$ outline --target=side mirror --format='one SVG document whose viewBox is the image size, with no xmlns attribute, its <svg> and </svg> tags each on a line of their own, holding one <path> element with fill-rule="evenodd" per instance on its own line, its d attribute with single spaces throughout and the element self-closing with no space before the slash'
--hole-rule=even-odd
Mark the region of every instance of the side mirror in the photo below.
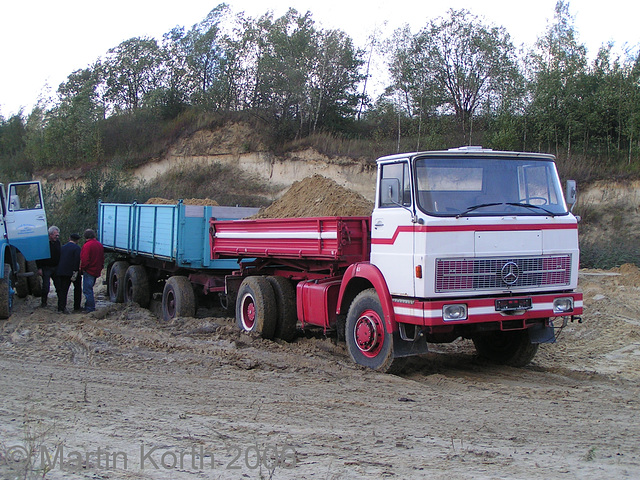
<svg viewBox="0 0 640 480">
<path fill-rule="evenodd" d="M 396 178 L 386 178 L 381 180 L 381 196 L 380 201 L 382 206 L 388 206 L 390 205 L 401 206 L 400 201 L 400 181 Z"/>
<path fill-rule="evenodd" d="M 570 210 L 572 210 L 577 201 L 577 189 L 575 180 L 567 180 L 566 184 L 565 197 L 566 202 L 570 206 Z"/>
</svg>

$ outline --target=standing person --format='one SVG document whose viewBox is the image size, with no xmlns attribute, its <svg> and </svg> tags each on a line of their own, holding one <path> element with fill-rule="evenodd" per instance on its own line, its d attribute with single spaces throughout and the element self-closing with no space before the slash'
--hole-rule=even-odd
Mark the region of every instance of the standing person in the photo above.
<svg viewBox="0 0 640 480">
<path fill-rule="evenodd" d="M 56 268 L 59 262 L 60 257 L 61 245 L 59 240 L 60 232 L 59 228 L 56 226 L 51 226 L 48 230 L 49 239 L 50 257 L 47 259 L 36 260 L 36 264 L 38 268 L 38 272 L 42 277 L 42 282 L 41 307 L 46 307 L 50 288 L 50 281 L 52 278 L 57 289 L 55 274 Z"/>
<path fill-rule="evenodd" d="M 95 311 L 95 302 L 93 289 L 97 278 L 101 275 L 104 264 L 104 250 L 102 245 L 96 238 L 95 232 L 91 229 L 87 229 L 84 233 L 85 242 L 81 250 L 80 270 L 83 276 L 83 292 L 85 296 L 85 311 L 90 312 Z"/>
<path fill-rule="evenodd" d="M 61 247 L 59 264 L 56 269 L 57 284 L 56 288 L 58 300 L 58 312 L 68 313 L 66 308 L 68 292 L 71 283 L 74 282 L 74 311 L 80 310 L 82 291 L 78 284 L 77 279 L 79 275 L 81 247 L 77 244 L 81 236 L 76 233 L 72 233 L 69 238 L 69 241 Z"/>
</svg>

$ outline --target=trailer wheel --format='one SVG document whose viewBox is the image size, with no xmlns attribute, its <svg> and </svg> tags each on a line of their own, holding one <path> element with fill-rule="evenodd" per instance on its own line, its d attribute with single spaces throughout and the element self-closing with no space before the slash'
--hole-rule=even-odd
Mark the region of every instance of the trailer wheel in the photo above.
<svg viewBox="0 0 640 480">
<path fill-rule="evenodd" d="M 163 321 L 170 321 L 179 317 L 191 317 L 195 316 L 196 310 L 196 300 L 194 290 L 187 276 L 172 276 L 166 281 L 163 292 L 162 303 Z"/>
<path fill-rule="evenodd" d="M 276 316 L 276 324 L 274 333 L 274 337 L 290 342 L 296 337 L 297 317 L 296 293 L 295 288 L 290 280 L 286 278 L 278 276 L 270 276 L 266 278 L 270 283 L 273 289 L 275 295 L 277 315 Z"/>
<path fill-rule="evenodd" d="M 273 288 L 271 284 L 265 277 L 257 276 L 252 276 L 244 279 L 238 291 L 236 306 L 236 320 L 239 327 L 242 331 L 257 333 L 263 337 L 269 339 L 273 338 L 276 326 L 277 306 Z"/>
<path fill-rule="evenodd" d="M 515 367 L 523 367 L 530 363 L 536 354 L 540 344 L 531 344 L 527 330 L 519 330 L 517 331 L 500 331 L 488 332 L 476 335 L 472 339 L 477 352 L 479 356 L 494 362 Z"/>
<path fill-rule="evenodd" d="M 376 291 L 372 288 L 360 292 L 353 301 L 349 309 L 346 320 L 345 333 L 347 348 L 351 357 L 357 364 L 371 368 L 378 371 L 391 373 L 399 371 L 404 363 L 402 358 L 394 359 L 393 338 L 391 333 L 387 331 L 384 321 L 383 311 Z"/>
<path fill-rule="evenodd" d="M 130 265 L 126 271 L 124 282 L 125 286 L 124 291 L 124 303 L 136 303 L 144 308 L 148 307 L 150 300 L 150 291 L 147 273 L 145 267 L 141 265 Z"/>
<path fill-rule="evenodd" d="M 6 264 L 4 266 L 4 278 L 0 279 L 0 319 L 8 319 L 11 313 L 13 300 L 13 291 L 11 283 L 11 269 L 10 265 Z"/>
<path fill-rule="evenodd" d="M 125 277 L 129 264 L 125 261 L 117 261 L 112 264 L 108 274 L 108 292 L 110 301 L 114 303 L 124 303 L 125 287 Z"/>
<path fill-rule="evenodd" d="M 26 266 L 27 262 L 23 254 L 19 252 L 17 254 L 17 259 L 18 271 L 16 275 L 16 280 L 15 285 L 16 295 L 20 298 L 25 298 L 29 293 L 29 289 L 28 278 L 24 275 L 27 271 Z"/>
<path fill-rule="evenodd" d="M 27 261 L 26 264 L 26 273 L 33 273 L 27 279 L 29 290 L 31 294 L 35 297 L 41 297 L 42 293 L 42 276 L 38 273 L 38 269 L 37 265 L 35 261 Z"/>
</svg>

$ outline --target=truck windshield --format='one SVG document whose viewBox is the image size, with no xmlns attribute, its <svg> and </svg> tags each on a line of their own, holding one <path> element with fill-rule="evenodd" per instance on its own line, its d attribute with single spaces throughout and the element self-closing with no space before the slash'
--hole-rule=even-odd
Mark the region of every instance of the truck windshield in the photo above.
<svg viewBox="0 0 640 480">
<path fill-rule="evenodd" d="M 425 157 L 415 160 L 415 170 L 417 193 L 417 203 L 420 210 L 428 214 L 438 216 L 536 215 L 545 216 L 565 215 L 567 211 L 554 162 L 545 160 L 520 158 L 451 158 Z"/>
</svg>

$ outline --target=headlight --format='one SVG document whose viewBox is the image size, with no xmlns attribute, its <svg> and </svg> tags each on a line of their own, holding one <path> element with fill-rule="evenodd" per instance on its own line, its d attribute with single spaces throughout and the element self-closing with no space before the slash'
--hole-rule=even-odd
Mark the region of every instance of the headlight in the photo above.
<svg viewBox="0 0 640 480">
<path fill-rule="evenodd" d="M 450 305 L 444 305 L 442 311 L 444 321 L 467 320 L 467 304 L 452 304 Z"/>
<path fill-rule="evenodd" d="M 553 304 L 553 312 L 556 314 L 560 314 L 565 313 L 572 312 L 574 307 L 573 301 L 573 297 L 563 297 L 554 299 Z"/>
</svg>

